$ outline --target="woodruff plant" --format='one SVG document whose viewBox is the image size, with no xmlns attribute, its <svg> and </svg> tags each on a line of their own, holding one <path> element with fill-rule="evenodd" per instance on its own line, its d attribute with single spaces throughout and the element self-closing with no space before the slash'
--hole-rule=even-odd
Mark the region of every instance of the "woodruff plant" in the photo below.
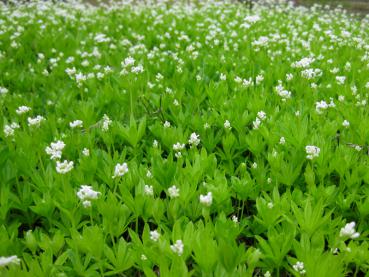
<svg viewBox="0 0 369 277">
<path fill-rule="evenodd" d="M 341 9 L 330 10 L 322 6 L 296 7 L 289 3 L 255 3 L 252 10 L 238 2 L 115 2 L 93 6 L 87 3 L 14 2 L 0 5 L 0 103 L 2 119 L 0 129 L 0 276 L 332 276 L 365 276 L 369 267 L 368 233 L 369 199 L 367 186 L 369 182 L 368 159 L 369 115 L 367 109 L 369 83 L 368 74 L 368 19 L 351 15 Z"/>
</svg>

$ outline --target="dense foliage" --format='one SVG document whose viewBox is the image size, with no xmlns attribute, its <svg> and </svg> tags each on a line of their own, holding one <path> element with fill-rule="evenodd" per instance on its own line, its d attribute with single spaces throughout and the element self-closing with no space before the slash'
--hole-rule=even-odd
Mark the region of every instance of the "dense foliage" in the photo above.
<svg viewBox="0 0 369 277">
<path fill-rule="evenodd" d="M 308 9 L 290 4 L 255 4 L 251 10 L 241 3 L 214 2 L 186 3 L 118 3 L 96 6 L 86 4 L 37 2 L 0 4 L 0 105 L 1 109 L 0 164 L 0 276 L 11 276 L 323 276 L 366 275 L 369 267 L 369 177 L 368 162 L 369 114 L 367 103 L 369 84 L 369 20 L 352 17 L 340 9 L 329 11 L 317 6 Z"/>
</svg>

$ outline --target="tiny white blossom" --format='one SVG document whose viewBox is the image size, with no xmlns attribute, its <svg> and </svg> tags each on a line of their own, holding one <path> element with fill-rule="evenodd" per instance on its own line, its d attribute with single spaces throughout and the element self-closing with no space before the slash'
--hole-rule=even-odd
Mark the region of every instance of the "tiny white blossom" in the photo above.
<svg viewBox="0 0 369 277">
<path fill-rule="evenodd" d="M 313 146 L 309 145 L 305 147 L 305 149 L 307 154 L 306 158 L 311 160 L 317 157 L 319 157 L 320 150 L 321 149 L 316 146 Z"/>
<path fill-rule="evenodd" d="M 77 197 L 82 201 L 89 200 L 93 200 L 98 198 L 101 193 L 97 191 L 94 191 L 91 186 L 86 185 L 82 185 L 77 193 Z"/>
<path fill-rule="evenodd" d="M 18 265 L 20 264 L 20 260 L 16 255 L 12 255 L 14 256 L 4 257 L 5 256 L 0 257 L 0 268 L 7 266 L 11 264 Z"/>
<path fill-rule="evenodd" d="M 65 160 L 63 162 L 57 161 L 56 167 L 56 171 L 61 174 L 65 174 L 72 170 L 74 166 L 74 162 L 73 161 L 69 161 Z"/>
<path fill-rule="evenodd" d="M 342 124 L 343 127 L 348 128 L 350 126 L 350 122 L 346 120 L 344 120 Z"/>
<path fill-rule="evenodd" d="M 127 163 L 119 164 L 119 163 L 115 166 L 114 175 L 113 174 L 112 178 L 120 177 L 124 175 L 128 172 L 128 167 Z"/>
<path fill-rule="evenodd" d="M 177 240 L 174 244 L 170 246 L 171 250 L 179 256 L 181 256 L 183 254 L 184 246 L 182 240 Z"/>
<path fill-rule="evenodd" d="M 112 124 L 112 120 L 110 120 L 110 119 L 105 113 L 103 117 L 102 130 L 105 132 L 109 130 L 109 126 Z"/>
<path fill-rule="evenodd" d="M 21 106 L 17 108 L 16 113 L 19 115 L 29 112 L 31 109 L 30 107 L 26 106 Z"/>
<path fill-rule="evenodd" d="M 75 120 L 75 121 L 69 123 L 69 126 L 72 128 L 83 127 L 83 121 L 79 120 Z"/>
<path fill-rule="evenodd" d="M 199 199 L 201 204 L 205 205 L 206 206 L 211 206 L 213 200 L 212 196 L 212 192 L 209 192 L 205 195 L 200 195 Z"/>
<path fill-rule="evenodd" d="M 279 141 L 279 144 L 284 145 L 285 143 L 286 142 L 284 137 L 281 137 Z"/>
<path fill-rule="evenodd" d="M 224 123 L 224 128 L 231 130 L 230 129 L 232 128 L 230 123 L 227 119 Z"/>
<path fill-rule="evenodd" d="M 8 93 L 8 89 L 4 87 L 0 87 L 0 95 L 4 95 Z"/>
<path fill-rule="evenodd" d="M 160 236 L 160 235 L 157 230 L 152 230 L 154 231 L 150 231 L 150 239 L 154 241 L 155 242 L 157 242 L 159 240 Z"/>
<path fill-rule="evenodd" d="M 182 143 L 178 142 L 177 143 L 173 145 L 173 150 L 178 152 L 184 149 L 185 148 L 185 144 L 180 144 Z"/>
<path fill-rule="evenodd" d="M 64 149 L 65 145 L 66 144 L 62 141 L 58 140 L 59 141 L 53 142 L 50 145 L 45 148 L 45 152 L 49 155 L 50 155 L 50 159 L 54 160 L 59 159 L 60 159 L 62 154 L 62 150 Z"/>
<path fill-rule="evenodd" d="M 264 111 L 260 111 L 257 113 L 257 117 L 261 120 L 264 121 L 267 117 L 265 112 Z"/>
<path fill-rule="evenodd" d="M 347 223 L 342 229 L 341 227 L 340 233 L 340 237 L 348 237 L 352 239 L 358 238 L 360 235 L 359 233 L 355 231 L 355 227 L 356 223 L 354 222 L 349 222 L 351 223 Z"/>
<path fill-rule="evenodd" d="M 143 261 L 147 260 L 147 257 L 143 254 L 141 254 L 140 259 Z"/>
<path fill-rule="evenodd" d="M 28 117 L 27 122 L 28 120 L 28 126 L 34 126 L 39 127 L 42 121 L 43 121 L 46 119 L 42 116 L 39 115 L 34 118 L 32 118 Z"/>
<path fill-rule="evenodd" d="M 85 156 L 89 156 L 90 154 L 90 153 L 89 149 L 85 148 L 82 150 L 82 154 Z"/>
<path fill-rule="evenodd" d="M 153 186 L 147 185 L 145 185 L 144 188 L 144 194 L 149 196 L 153 196 L 154 192 L 153 190 Z"/>
<path fill-rule="evenodd" d="M 200 142 L 199 135 L 195 134 L 197 133 L 192 133 L 188 142 L 189 142 L 189 144 L 193 146 L 197 146 Z"/>
<path fill-rule="evenodd" d="M 304 275 L 306 272 L 304 268 L 304 263 L 299 261 L 294 265 L 293 264 L 293 269 L 302 275 Z"/>
<path fill-rule="evenodd" d="M 170 122 L 166 121 L 165 121 L 163 126 L 165 127 L 163 128 L 169 128 L 171 126 Z"/>
<path fill-rule="evenodd" d="M 171 198 L 175 198 L 179 197 L 179 192 L 180 192 L 179 188 L 178 188 L 174 185 L 168 188 L 169 197 L 170 196 Z"/>
</svg>

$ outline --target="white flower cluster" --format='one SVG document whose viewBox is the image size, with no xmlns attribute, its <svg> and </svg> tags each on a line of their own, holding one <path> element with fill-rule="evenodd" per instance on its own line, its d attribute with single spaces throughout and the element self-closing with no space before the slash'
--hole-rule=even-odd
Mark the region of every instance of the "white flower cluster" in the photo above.
<svg viewBox="0 0 369 277">
<path fill-rule="evenodd" d="M 127 163 L 119 164 L 119 163 L 115 166 L 114 175 L 112 177 L 113 179 L 117 177 L 121 177 L 127 173 L 128 171 L 128 167 Z"/>
<path fill-rule="evenodd" d="M 9 125 L 4 125 L 4 133 L 5 137 L 9 137 L 14 136 L 14 132 L 15 130 L 20 128 L 20 125 L 17 123 L 14 122 Z"/>
<path fill-rule="evenodd" d="M 45 148 L 45 152 L 49 155 L 50 155 L 50 159 L 55 160 L 61 159 L 62 153 L 63 148 L 64 150 L 65 144 L 63 141 L 59 140 L 55 142 L 52 142 L 50 145 Z"/>
<path fill-rule="evenodd" d="M 210 206 L 211 206 L 213 200 L 212 193 L 213 192 L 209 192 L 205 195 L 200 195 L 199 199 L 201 204 L 202 204 L 209 207 Z"/>
<path fill-rule="evenodd" d="M 303 275 L 307 272 L 306 271 L 304 267 L 304 263 L 299 261 L 297 261 L 296 264 L 293 265 L 293 269 L 299 273 L 299 274 Z"/>
<path fill-rule="evenodd" d="M 140 64 L 139 63 L 136 67 L 135 64 L 135 59 L 131 57 L 127 57 L 121 64 L 122 68 L 123 68 L 121 72 L 119 73 L 122 75 L 126 75 L 130 72 L 136 74 L 142 73 L 144 70 L 143 66 Z"/>
<path fill-rule="evenodd" d="M 108 131 L 111 124 L 112 124 L 112 120 L 105 114 L 104 113 L 102 125 L 102 129 L 104 132 Z"/>
<path fill-rule="evenodd" d="M 286 101 L 287 99 L 291 98 L 291 92 L 285 89 L 284 86 L 283 86 L 281 81 L 279 81 L 278 84 L 275 89 L 276 89 L 277 93 L 282 99 L 282 101 Z"/>
<path fill-rule="evenodd" d="M 0 268 L 13 264 L 15 265 L 19 265 L 20 263 L 20 259 L 15 255 L 7 257 L 0 257 Z"/>
<path fill-rule="evenodd" d="M 97 191 L 94 191 L 91 186 L 86 185 L 82 185 L 77 193 L 77 197 L 81 200 L 84 207 L 86 208 L 91 206 L 91 200 L 97 199 L 101 193 Z"/>
<path fill-rule="evenodd" d="M 306 158 L 311 160 L 315 158 L 319 157 L 320 150 L 321 149 L 316 146 L 309 145 L 305 147 L 306 154 L 307 154 Z"/>
<path fill-rule="evenodd" d="M 200 142 L 199 135 L 195 133 L 192 133 L 190 136 L 189 140 L 188 141 L 191 146 L 191 147 L 196 146 L 198 146 Z"/>
<path fill-rule="evenodd" d="M 154 194 L 153 186 L 149 185 L 145 185 L 144 188 L 144 194 L 149 196 L 153 196 Z"/>
<path fill-rule="evenodd" d="M 31 111 L 31 108 L 27 106 L 19 106 L 16 111 L 17 114 L 20 115 L 28 112 Z"/>
<path fill-rule="evenodd" d="M 4 95 L 8 93 L 8 89 L 4 87 L 0 87 L 0 95 Z"/>
<path fill-rule="evenodd" d="M 56 171 L 61 174 L 65 174 L 71 171 L 74 167 L 74 163 L 75 162 L 71 161 L 64 160 L 63 162 L 57 161 L 56 164 Z"/>
<path fill-rule="evenodd" d="M 31 126 L 39 127 L 42 121 L 46 120 L 45 119 L 43 116 L 38 115 L 34 118 L 28 117 L 27 122 L 28 120 L 28 125 Z"/>
<path fill-rule="evenodd" d="M 253 122 L 253 129 L 258 129 L 260 126 L 262 122 L 262 121 L 266 120 L 267 117 L 265 112 L 263 111 L 259 111 L 256 118 Z"/>
<path fill-rule="evenodd" d="M 328 109 L 329 108 L 334 108 L 336 106 L 332 98 L 331 97 L 329 105 L 326 101 L 323 100 L 315 103 L 316 107 L 316 111 L 318 114 L 322 114 L 323 112 L 324 111 Z"/>
<path fill-rule="evenodd" d="M 182 143 L 178 142 L 177 143 L 173 145 L 173 149 L 175 152 L 175 157 L 177 158 L 181 158 L 182 156 L 182 155 L 181 151 L 185 148 L 185 144 L 180 144 Z"/>
<path fill-rule="evenodd" d="M 179 256 L 181 256 L 183 253 L 184 249 L 184 245 L 182 241 L 183 240 L 176 240 L 175 244 L 174 244 L 170 246 L 171 250 Z"/>
<path fill-rule="evenodd" d="M 160 236 L 159 232 L 157 230 L 154 230 L 149 232 L 150 234 L 150 239 L 154 241 L 155 242 L 157 242 L 159 240 Z"/>
<path fill-rule="evenodd" d="M 83 127 L 83 121 L 79 120 L 75 120 L 75 121 L 69 123 L 69 125 L 72 129 L 76 128 L 80 128 Z"/>
<path fill-rule="evenodd" d="M 349 222 L 351 223 L 347 223 L 342 229 L 341 227 L 340 233 L 340 237 L 348 237 L 352 239 L 358 238 L 360 235 L 361 234 L 355 231 L 355 227 L 356 223 L 354 222 Z"/>
<path fill-rule="evenodd" d="M 180 190 L 174 185 L 168 188 L 168 193 L 171 198 L 175 198 L 179 197 Z"/>
<path fill-rule="evenodd" d="M 296 68 L 308 68 L 315 60 L 315 59 L 310 57 L 307 57 L 303 58 L 299 61 L 292 63 L 291 67 Z"/>
</svg>

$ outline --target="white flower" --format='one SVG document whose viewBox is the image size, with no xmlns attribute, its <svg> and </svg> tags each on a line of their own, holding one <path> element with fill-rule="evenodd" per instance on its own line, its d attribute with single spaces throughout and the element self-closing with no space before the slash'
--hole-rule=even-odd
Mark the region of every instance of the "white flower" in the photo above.
<svg viewBox="0 0 369 277">
<path fill-rule="evenodd" d="M 260 120 L 264 121 L 266 118 L 267 117 L 265 112 L 263 111 L 259 111 L 257 114 L 257 116 Z"/>
<path fill-rule="evenodd" d="M 83 127 L 83 121 L 79 120 L 75 120 L 75 121 L 69 123 L 69 126 L 72 128 Z"/>
<path fill-rule="evenodd" d="M 184 246 L 182 240 L 177 240 L 174 244 L 170 246 L 171 250 L 179 256 L 181 256 L 183 253 Z"/>
<path fill-rule="evenodd" d="M 69 161 L 65 160 L 63 162 L 57 161 L 56 167 L 56 171 L 61 174 L 65 174 L 72 170 L 74 166 L 74 162 L 73 161 Z"/>
<path fill-rule="evenodd" d="M 85 156 L 89 156 L 90 154 L 90 153 L 89 149 L 85 148 L 82 150 L 82 154 Z"/>
<path fill-rule="evenodd" d="M 224 128 L 231 130 L 230 129 L 232 128 L 230 123 L 227 119 L 224 123 Z"/>
<path fill-rule="evenodd" d="M 293 269 L 302 275 L 303 275 L 307 272 L 306 271 L 304 268 L 304 263 L 299 261 L 294 265 L 293 264 Z"/>
<path fill-rule="evenodd" d="M 271 274 L 268 270 L 266 273 L 265 271 L 264 277 L 271 277 Z"/>
<path fill-rule="evenodd" d="M 313 146 L 309 145 L 305 147 L 305 149 L 307 154 L 306 158 L 312 160 L 314 158 L 319 157 L 320 150 L 321 149 L 316 146 Z"/>
<path fill-rule="evenodd" d="M 358 238 L 360 235 L 359 233 L 355 231 L 355 227 L 356 223 L 354 222 L 349 222 L 351 223 L 347 223 L 342 229 L 341 227 L 340 233 L 340 237 L 348 237 L 352 239 Z"/>
<path fill-rule="evenodd" d="M 350 126 L 350 122 L 346 120 L 344 120 L 342 124 L 343 127 L 348 128 Z"/>
<path fill-rule="evenodd" d="M 315 103 L 316 107 L 316 112 L 319 114 L 321 114 L 323 110 L 324 110 L 328 109 L 329 105 L 324 101 L 319 101 L 321 102 L 317 102 Z"/>
<path fill-rule="evenodd" d="M 259 128 L 261 124 L 261 120 L 257 117 L 253 122 L 253 129 L 258 129 Z"/>
<path fill-rule="evenodd" d="M 28 117 L 28 126 L 34 126 L 39 127 L 41 123 L 41 122 L 45 120 L 45 118 L 39 115 L 34 118 L 32 118 Z"/>
<path fill-rule="evenodd" d="M 119 163 L 115 166 L 114 175 L 113 174 L 112 178 L 120 177 L 124 175 L 128 172 L 128 168 L 127 163 L 119 164 Z"/>
<path fill-rule="evenodd" d="M 155 140 L 153 142 L 153 147 L 156 148 L 158 147 L 158 142 L 159 141 Z"/>
<path fill-rule="evenodd" d="M 343 102 L 345 100 L 345 96 L 341 95 L 339 95 L 338 100 L 339 102 Z"/>
<path fill-rule="evenodd" d="M 179 188 L 178 188 L 174 185 L 172 186 L 169 188 L 168 187 L 168 192 L 170 197 L 173 198 L 179 197 L 179 192 L 180 192 Z"/>
<path fill-rule="evenodd" d="M 104 114 L 103 119 L 102 130 L 105 132 L 109 130 L 109 126 L 111 125 L 112 121 L 106 114 Z"/>
<path fill-rule="evenodd" d="M 141 254 L 140 258 L 142 258 L 140 259 L 144 261 L 147 260 L 147 257 L 143 254 Z"/>
<path fill-rule="evenodd" d="M 358 145 L 356 145 L 355 148 L 355 150 L 359 152 L 360 151 L 362 150 L 362 147 Z"/>
<path fill-rule="evenodd" d="M 8 89 L 4 87 L 0 87 L 0 95 L 4 95 L 8 93 Z"/>
<path fill-rule="evenodd" d="M 154 241 L 155 242 L 157 242 L 159 239 L 160 235 L 157 230 L 152 230 L 154 231 L 150 231 L 150 239 Z"/>
<path fill-rule="evenodd" d="M 21 106 L 17 108 L 16 113 L 19 115 L 29 112 L 31 109 L 30 107 L 26 106 Z"/>
<path fill-rule="evenodd" d="M 180 144 L 182 143 L 178 142 L 177 143 L 173 145 L 173 150 L 178 152 L 184 149 L 185 148 L 185 144 Z"/>
<path fill-rule="evenodd" d="M 87 208 L 91 207 L 91 201 L 89 200 L 84 200 L 82 203 L 82 205 L 85 207 L 83 208 Z"/>
<path fill-rule="evenodd" d="M 77 197 L 82 201 L 89 200 L 97 199 L 101 193 L 97 191 L 94 191 L 91 186 L 86 185 L 82 185 L 77 193 Z"/>
<path fill-rule="evenodd" d="M 147 185 L 145 185 L 144 188 L 144 194 L 149 196 L 153 196 L 154 192 L 153 190 L 153 186 Z"/>
<path fill-rule="evenodd" d="M 58 140 L 59 141 L 53 142 L 50 144 L 51 145 L 45 148 L 45 152 L 49 155 L 50 155 L 50 159 L 54 160 L 59 159 L 60 159 L 62 154 L 62 150 L 64 149 L 65 145 L 66 144 L 62 141 Z"/>
<path fill-rule="evenodd" d="M 220 80 L 225 81 L 226 79 L 226 75 L 222 73 L 220 75 Z"/>
<path fill-rule="evenodd" d="M 272 209 L 274 206 L 273 202 L 268 202 L 267 207 L 270 209 Z"/>
<path fill-rule="evenodd" d="M 252 165 L 252 168 L 255 169 L 259 166 L 258 165 L 255 161 Z"/>
<path fill-rule="evenodd" d="M 209 192 L 205 195 L 200 195 L 199 199 L 201 204 L 205 205 L 206 206 L 211 206 L 213 200 L 212 196 L 212 192 Z"/>
<path fill-rule="evenodd" d="M 19 265 L 20 263 L 20 259 L 15 255 L 7 257 L 0 257 L 0 268 L 7 266 L 11 264 Z"/>
<path fill-rule="evenodd" d="M 5 137 L 9 137 L 14 135 L 15 128 L 16 129 L 20 128 L 20 125 L 17 123 L 14 122 L 9 125 L 5 125 L 4 128 L 4 133 Z"/>
<path fill-rule="evenodd" d="M 336 80 L 339 85 L 343 85 L 345 83 L 346 77 L 344 76 L 336 76 Z"/>
<path fill-rule="evenodd" d="M 197 133 L 192 133 L 188 142 L 193 146 L 197 146 L 200 142 L 199 135 L 195 134 Z"/>
<path fill-rule="evenodd" d="M 238 219 L 239 218 L 235 215 L 232 216 L 232 221 L 235 223 L 239 223 Z"/>
<path fill-rule="evenodd" d="M 285 143 L 285 138 L 283 137 L 281 137 L 279 141 L 279 144 L 284 145 Z"/>
<path fill-rule="evenodd" d="M 148 178 L 152 178 L 153 176 L 150 170 L 147 170 L 146 177 Z"/>
<path fill-rule="evenodd" d="M 170 122 L 166 121 L 165 121 L 163 126 L 165 127 L 163 128 L 169 128 L 171 126 Z"/>
</svg>

